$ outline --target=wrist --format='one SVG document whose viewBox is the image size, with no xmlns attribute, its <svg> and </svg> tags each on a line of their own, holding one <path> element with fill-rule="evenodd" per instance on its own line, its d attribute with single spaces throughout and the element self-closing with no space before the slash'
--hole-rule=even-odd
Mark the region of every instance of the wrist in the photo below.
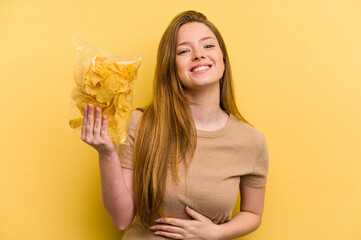
<svg viewBox="0 0 361 240">
<path fill-rule="evenodd" d="M 101 161 L 109 161 L 118 160 L 118 154 L 116 150 L 111 150 L 113 151 L 98 151 L 99 159 Z"/>
<path fill-rule="evenodd" d="M 213 238 L 215 240 L 226 240 L 223 237 L 222 231 L 223 229 L 221 224 L 217 224 L 216 223 L 215 228 L 213 232 L 214 233 Z"/>
</svg>

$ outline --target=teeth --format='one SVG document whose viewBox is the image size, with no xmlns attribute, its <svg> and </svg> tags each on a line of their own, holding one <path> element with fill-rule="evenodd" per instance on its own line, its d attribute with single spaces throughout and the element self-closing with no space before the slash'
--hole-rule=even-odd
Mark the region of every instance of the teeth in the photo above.
<svg viewBox="0 0 361 240">
<path fill-rule="evenodd" d="M 196 68 L 191 71 L 194 72 L 195 72 L 210 68 L 210 66 L 202 66 L 197 68 Z"/>
</svg>

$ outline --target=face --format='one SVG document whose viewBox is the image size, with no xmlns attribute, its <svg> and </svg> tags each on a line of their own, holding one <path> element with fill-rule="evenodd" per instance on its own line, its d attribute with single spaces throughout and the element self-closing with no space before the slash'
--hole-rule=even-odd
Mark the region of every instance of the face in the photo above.
<svg viewBox="0 0 361 240">
<path fill-rule="evenodd" d="M 190 22 L 192 23 L 187 23 L 181 26 L 178 32 L 178 38 L 176 52 L 176 61 L 177 73 L 183 86 L 188 90 L 197 90 L 213 85 L 217 84 L 223 75 L 225 68 L 223 59 L 223 55 L 216 37 L 210 29 L 205 24 L 196 22 Z"/>
</svg>

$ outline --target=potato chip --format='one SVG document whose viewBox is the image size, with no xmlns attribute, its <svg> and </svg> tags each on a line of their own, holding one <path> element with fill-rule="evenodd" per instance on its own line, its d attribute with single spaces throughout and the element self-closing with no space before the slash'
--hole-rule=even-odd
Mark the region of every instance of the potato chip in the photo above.
<svg viewBox="0 0 361 240">
<path fill-rule="evenodd" d="M 108 133 L 111 139 L 117 143 L 121 143 L 125 140 L 126 134 L 126 124 L 132 110 L 132 103 L 133 89 L 137 71 L 142 60 L 142 57 L 131 57 L 109 56 L 102 50 L 96 46 L 85 41 L 78 37 L 73 37 L 77 46 L 75 59 L 74 82 L 74 86 L 71 95 L 70 118 L 67 125 L 74 129 L 79 129 L 82 124 L 82 118 L 85 105 L 90 103 L 97 107 L 101 108 L 103 115 L 108 116 Z"/>
<path fill-rule="evenodd" d="M 75 128 L 77 128 L 81 126 L 82 124 L 82 120 L 83 122 L 82 118 L 76 118 L 78 119 L 73 119 L 69 121 L 69 123 L 70 127 Z"/>
</svg>

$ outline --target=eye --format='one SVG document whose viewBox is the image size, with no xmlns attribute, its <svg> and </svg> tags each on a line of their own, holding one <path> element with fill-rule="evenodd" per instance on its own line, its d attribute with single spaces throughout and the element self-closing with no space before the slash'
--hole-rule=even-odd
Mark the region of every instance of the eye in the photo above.
<svg viewBox="0 0 361 240">
<path fill-rule="evenodd" d="M 180 52 L 179 51 L 178 55 L 182 54 L 188 51 L 189 50 L 184 50 Z"/>
<path fill-rule="evenodd" d="M 213 48 L 215 46 L 213 45 L 209 44 L 211 45 L 207 45 L 204 47 L 209 48 Z"/>
</svg>

